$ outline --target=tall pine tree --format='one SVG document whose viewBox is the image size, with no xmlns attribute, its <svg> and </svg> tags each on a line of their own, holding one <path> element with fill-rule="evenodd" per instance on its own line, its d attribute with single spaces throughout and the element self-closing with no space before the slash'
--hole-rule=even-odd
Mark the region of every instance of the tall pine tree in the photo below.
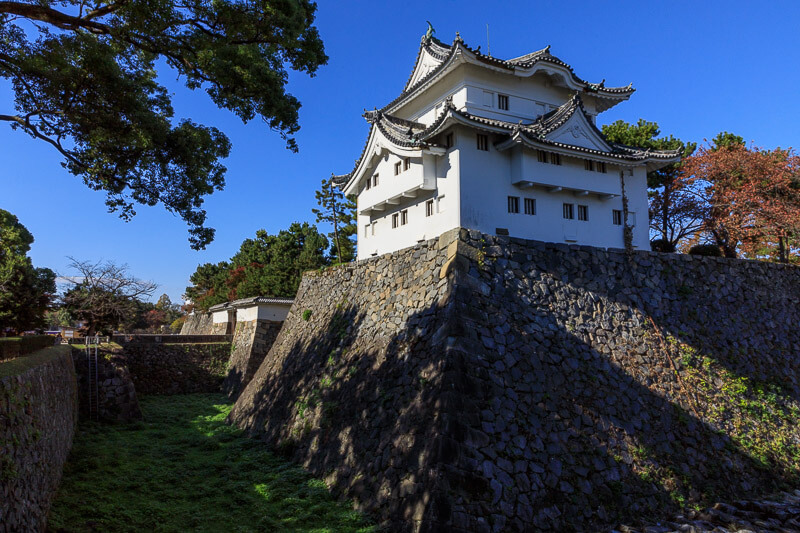
<svg viewBox="0 0 800 533">
<path fill-rule="evenodd" d="M 334 185 L 332 177 L 322 181 L 320 190 L 314 192 L 320 209 L 311 209 L 316 216 L 316 222 L 324 222 L 333 225 L 333 232 L 328 234 L 332 242 L 332 248 L 336 250 L 337 263 L 351 262 L 356 256 L 356 242 L 354 238 L 357 231 L 356 197 L 353 195 L 345 197 L 341 190 Z"/>
</svg>

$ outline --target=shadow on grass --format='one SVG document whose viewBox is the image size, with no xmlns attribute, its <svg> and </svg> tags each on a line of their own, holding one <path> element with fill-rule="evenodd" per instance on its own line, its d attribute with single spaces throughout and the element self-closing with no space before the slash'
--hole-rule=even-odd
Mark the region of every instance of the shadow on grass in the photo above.
<svg viewBox="0 0 800 533">
<path fill-rule="evenodd" d="M 225 424 L 231 403 L 221 394 L 150 396 L 140 399 L 145 421 L 122 425 L 81 424 L 50 514 L 49 531 L 372 531 L 367 520 L 344 503 L 334 501 L 323 482 L 312 478 L 303 470 L 268 452 L 263 445 L 242 436 L 240 431 Z"/>
</svg>

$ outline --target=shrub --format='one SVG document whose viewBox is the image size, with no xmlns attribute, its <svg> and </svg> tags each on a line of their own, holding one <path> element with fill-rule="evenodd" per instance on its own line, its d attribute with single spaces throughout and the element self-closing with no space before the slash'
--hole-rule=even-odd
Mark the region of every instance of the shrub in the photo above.
<svg viewBox="0 0 800 533">
<path fill-rule="evenodd" d="M 31 336 L 0 338 L 0 360 L 12 359 L 24 355 L 29 354 L 50 346 L 54 345 L 54 337 L 46 335 L 35 335 Z"/>
<path fill-rule="evenodd" d="M 695 245 L 690 248 L 688 253 L 691 255 L 694 255 L 710 257 L 722 257 L 723 255 L 721 250 L 719 246 L 711 244 L 702 244 L 698 245 Z"/>
<path fill-rule="evenodd" d="M 656 252 L 671 253 L 675 253 L 676 249 L 674 244 L 667 240 L 662 238 L 651 241 L 651 250 Z"/>
<path fill-rule="evenodd" d="M 312 314 L 312 311 L 309 309 L 305 309 L 302 314 L 302 318 L 304 321 L 308 321 L 310 318 Z"/>
</svg>

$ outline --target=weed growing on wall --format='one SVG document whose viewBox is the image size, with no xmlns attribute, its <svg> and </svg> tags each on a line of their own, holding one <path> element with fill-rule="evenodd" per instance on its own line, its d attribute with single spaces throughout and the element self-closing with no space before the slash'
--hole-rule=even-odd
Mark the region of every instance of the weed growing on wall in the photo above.
<svg viewBox="0 0 800 533">
<path fill-rule="evenodd" d="M 695 389 L 702 391 L 705 401 L 700 407 L 704 418 L 720 431 L 730 435 L 736 445 L 765 468 L 776 469 L 790 479 L 800 480 L 800 429 L 797 423 L 800 418 L 800 403 L 778 385 L 760 382 L 734 373 L 709 356 L 699 352 L 688 345 L 680 344 L 681 363 L 685 366 L 685 378 Z"/>
</svg>

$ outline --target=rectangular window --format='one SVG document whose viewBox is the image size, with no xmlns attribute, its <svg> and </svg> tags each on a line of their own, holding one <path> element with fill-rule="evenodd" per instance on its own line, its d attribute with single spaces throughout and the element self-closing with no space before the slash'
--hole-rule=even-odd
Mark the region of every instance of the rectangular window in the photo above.
<svg viewBox="0 0 800 533">
<path fill-rule="evenodd" d="M 620 210 L 613 210 L 612 212 L 612 216 L 613 224 L 616 225 L 621 225 L 623 224 L 623 220 L 622 211 Z"/>
<path fill-rule="evenodd" d="M 405 158 L 403 162 L 403 169 L 404 171 L 409 170 L 411 166 L 411 162 L 410 158 Z"/>
<path fill-rule="evenodd" d="M 604 162 L 598 162 L 596 166 L 598 172 L 605 173 L 607 172 L 606 165 L 606 163 Z"/>
<path fill-rule="evenodd" d="M 629 212 L 628 215 L 628 222 L 630 227 L 635 227 L 636 225 L 636 213 L 634 212 Z"/>
<path fill-rule="evenodd" d="M 563 206 L 563 218 L 566 219 L 574 219 L 574 205 L 570 203 L 564 203 Z"/>
<path fill-rule="evenodd" d="M 371 227 L 370 224 L 366 224 L 364 228 L 364 234 L 365 238 L 369 236 L 370 228 Z"/>
<path fill-rule="evenodd" d="M 524 211 L 526 215 L 536 215 L 536 203 L 535 199 L 531 198 L 524 198 Z"/>
<path fill-rule="evenodd" d="M 430 200 L 426 201 L 426 217 L 431 217 L 434 213 L 434 200 Z"/>
<path fill-rule="evenodd" d="M 594 162 L 590 160 L 585 160 L 585 170 L 589 171 L 593 171 L 594 169 Z"/>
<path fill-rule="evenodd" d="M 399 175 L 401 171 L 401 162 L 396 162 L 394 165 L 394 175 Z"/>
<path fill-rule="evenodd" d="M 377 173 L 373 175 L 372 180 L 373 184 L 372 182 L 373 187 L 377 187 L 377 186 L 379 182 L 379 173 L 378 175 Z"/>
<path fill-rule="evenodd" d="M 546 163 L 547 161 L 547 152 L 541 151 L 543 150 L 538 150 L 538 162 L 542 163 Z"/>
<path fill-rule="evenodd" d="M 588 221 L 588 206 L 584 205 L 578 205 L 578 220 L 583 221 Z"/>
<path fill-rule="evenodd" d="M 488 151 L 488 136 L 483 134 L 477 134 L 477 149 L 483 151 Z"/>
<path fill-rule="evenodd" d="M 454 138 L 453 133 L 448 133 L 445 137 L 445 147 L 448 148 L 452 148 L 454 145 Z"/>
<path fill-rule="evenodd" d="M 372 189 L 371 188 L 371 181 L 372 181 L 369 177 L 366 181 L 366 185 L 365 189 L 368 190 Z"/>
<path fill-rule="evenodd" d="M 440 195 L 436 200 L 436 209 L 437 213 L 440 213 L 444 212 L 445 206 L 443 202 L 443 201 L 445 197 L 444 195 Z"/>
<path fill-rule="evenodd" d="M 492 107 L 493 105 L 493 98 L 494 92 L 484 91 L 483 94 L 484 102 L 484 106 L 488 107 Z"/>
<path fill-rule="evenodd" d="M 377 221 L 375 221 L 370 224 L 371 228 L 371 235 L 374 236 L 376 232 L 376 229 Z"/>
<path fill-rule="evenodd" d="M 508 110 L 509 108 L 509 97 L 506 95 L 498 94 L 498 108 L 501 110 Z"/>
<path fill-rule="evenodd" d="M 399 214 L 396 213 L 392 215 L 392 227 L 393 229 L 398 227 L 399 225 Z"/>
<path fill-rule="evenodd" d="M 408 210 L 402 210 L 400 214 L 400 224 L 405 226 L 408 222 Z"/>
<path fill-rule="evenodd" d="M 512 196 L 508 196 L 508 212 L 511 213 L 519 213 L 519 197 Z"/>
<path fill-rule="evenodd" d="M 550 153 L 550 163 L 556 165 L 561 165 L 561 163 L 560 154 L 554 153 Z"/>
</svg>

